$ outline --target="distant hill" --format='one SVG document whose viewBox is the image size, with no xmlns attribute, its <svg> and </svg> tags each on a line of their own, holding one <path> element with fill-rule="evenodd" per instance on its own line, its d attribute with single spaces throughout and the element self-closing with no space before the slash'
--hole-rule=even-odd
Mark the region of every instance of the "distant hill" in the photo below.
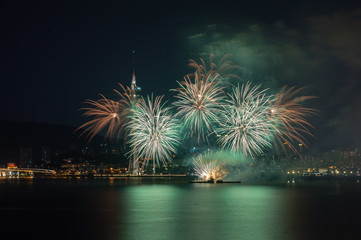
<svg viewBox="0 0 361 240">
<path fill-rule="evenodd" d="M 81 132 L 75 132 L 76 128 L 71 126 L 47 124 L 32 122 L 19 122 L 0 120 L 0 164 L 4 164 L 8 162 L 17 162 L 19 156 L 20 148 L 29 148 L 38 149 L 45 147 L 62 152 L 78 151 L 85 146 L 93 146 L 94 148 L 105 142 L 104 137 L 96 136 L 89 144 L 87 139 L 83 136 L 79 137 Z"/>
<path fill-rule="evenodd" d="M 0 139 L 0 144 L 3 145 L 19 145 L 17 146 L 46 145 L 56 147 L 66 148 L 74 144 L 87 144 L 87 140 L 83 137 L 79 137 L 80 132 L 75 132 L 76 128 L 71 126 L 59 125 L 48 124 L 32 122 L 20 122 L 8 121 L 0 120 L 0 130 L 1 134 Z M 101 140 L 101 137 L 97 137 L 92 141 L 97 141 Z"/>
</svg>

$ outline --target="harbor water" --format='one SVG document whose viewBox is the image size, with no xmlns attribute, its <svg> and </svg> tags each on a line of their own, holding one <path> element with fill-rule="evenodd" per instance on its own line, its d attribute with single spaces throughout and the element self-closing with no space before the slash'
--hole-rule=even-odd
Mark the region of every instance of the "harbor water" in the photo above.
<svg viewBox="0 0 361 240">
<path fill-rule="evenodd" d="M 354 182 L 267 183 L 251 184 L 189 184 L 189 179 L 123 178 L 90 179 L 84 178 L 36 179 L 36 178 L 14 179 L 0 179 L 0 239 L 98 239 L 105 240 L 128 239 L 150 240 L 189 239 L 201 240 L 206 239 L 273 239 L 277 240 L 288 239 L 355 239 L 360 236 L 361 196 L 361 184 Z"/>
</svg>

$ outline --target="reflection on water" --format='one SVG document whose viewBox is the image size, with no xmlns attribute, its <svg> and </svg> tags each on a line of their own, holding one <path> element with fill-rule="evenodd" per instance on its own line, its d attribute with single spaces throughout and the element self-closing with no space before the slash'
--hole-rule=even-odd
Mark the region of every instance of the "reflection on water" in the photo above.
<svg viewBox="0 0 361 240">
<path fill-rule="evenodd" d="M 279 205 L 284 200 L 284 196 L 274 194 L 278 191 L 274 187 L 254 186 L 244 186 L 240 187 L 235 185 L 194 184 L 189 186 L 165 185 L 161 186 L 157 185 L 143 185 L 136 188 L 129 188 L 124 192 L 127 197 L 126 213 L 125 218 L 122 217 L 126 231 L 122 233 L 124 238 L 130 238 L 135 232 L 140 239 L 147 239 L 150 233 L 161 233 L 160 239 L 175 239 L 181 235 L 186 239 L 221 239 L 226 236 L 232 238 L 237 238 L 241 235 L 247 239 L 252 236 L 256 239 L 280 239 L 281 235 L 276 226 L 278 225 Z"/>
<path fill-rule="evenodd" d="M 361 213 L 361 185 L 346 183 L 317 183 L 305 185 L 289 185 L 285 184 L 275 185 L 213 184 L 188 184 L 186 180 L 119 179 L 114 178 L 101 180 L 83 179 L 0 179 L 0 213 L 2 230 L 0 234 L 7 239 L 75 239 L 214 239 L 290 239 L 343 238 L 358 233 L 358 224 L 352 218 Z"/>
</svg>

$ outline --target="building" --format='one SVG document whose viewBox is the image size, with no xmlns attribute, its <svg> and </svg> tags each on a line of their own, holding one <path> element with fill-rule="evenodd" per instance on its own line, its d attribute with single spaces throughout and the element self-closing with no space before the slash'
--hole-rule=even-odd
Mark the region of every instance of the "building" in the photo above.
<svg viewBox="0 0 361 240">
<path fill-rule="evenodd" d="M 20 167 L 25 168 L 32 167 L 33 163 L 33 151 L 32 147 L 20 147 L 19 163 Z"/>
</svg>

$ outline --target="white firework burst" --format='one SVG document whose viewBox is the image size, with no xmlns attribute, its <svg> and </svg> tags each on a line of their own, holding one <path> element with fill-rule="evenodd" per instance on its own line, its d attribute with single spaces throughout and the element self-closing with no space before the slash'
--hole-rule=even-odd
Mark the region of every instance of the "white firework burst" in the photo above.
<svg viewBox="0 0 361 240">
<path fill-rule="evenodd" d="M 188 136 L 198 136 L 198 142 L 201 138 L 204 140 L 208 134 L 213 131 L 213 124 L 218 121 L 218 118 L 221 111 L 220 105 L 223 101 L 225 97 L 222 86 L 216 80 L 217 74 L 202 79 L 197 73 L 194 76 L 194 82 L 192 82 L 189 76 L 186 76 L 182 82 L 178 82 L 180 87 L 174 90 L 177 92 L 176 99 L 178 100 L 173 103 L 177 108 L 178 111 L 176 116 L 180 118 L 183 124 L 183 127 L 188 130 Z"/>
<path fill-rule="evenodd" d="M 176 147 L 180 142 L 178 136 L 178 124 L 177 122 L 170 112 L 168 108 L 161 104 L 162 97 L 157 97 L 153 101 L 153 97 L 141 98 L 130 116 L 128 127 L 130 140 L 129 141 L 131 149 L 130 155 L 136 155 L 140 159 L 144 159 L 143 165 L 147 165 L 149 160 L 153 160 L 153 165 L 163 163 L 165 164 L 171 157 L 172 153 L 176 153 Z"/>
<path fill-rule="evenodd" d="M 222 179 L 226 176 L 228 172 L 224 169 L 225 163 L 212 158 L 212 155 L 208 155 L 206 154 L 204 155 L 200 155 L 196 158 L 193 158 L 193 162 L 195 174 L 200 178 L 204 179 L 206 181 L 213 180 L 215 183 L 218 180 Z"/>
<path fill-rule="evenodd" d="M 270 98 L 265 95 L 265 90 L 259 91 L 259 85 L 252 87 L 250 83 L 240 86 L 234 88 L 232 93 L 228 94 L 230 98 L 224 106 L 223 104 L 222 117 L 216 134 L 222 135 L 218 140 L 222 147 L 235 152 L 239 152 L 246 156 L 254 157 L 254 155 L 262 153 L 265 147 L 271 147 L 272 135 L 272 124 L 269 120 L 270 104 L 269 105 Z"/>
</svg>

